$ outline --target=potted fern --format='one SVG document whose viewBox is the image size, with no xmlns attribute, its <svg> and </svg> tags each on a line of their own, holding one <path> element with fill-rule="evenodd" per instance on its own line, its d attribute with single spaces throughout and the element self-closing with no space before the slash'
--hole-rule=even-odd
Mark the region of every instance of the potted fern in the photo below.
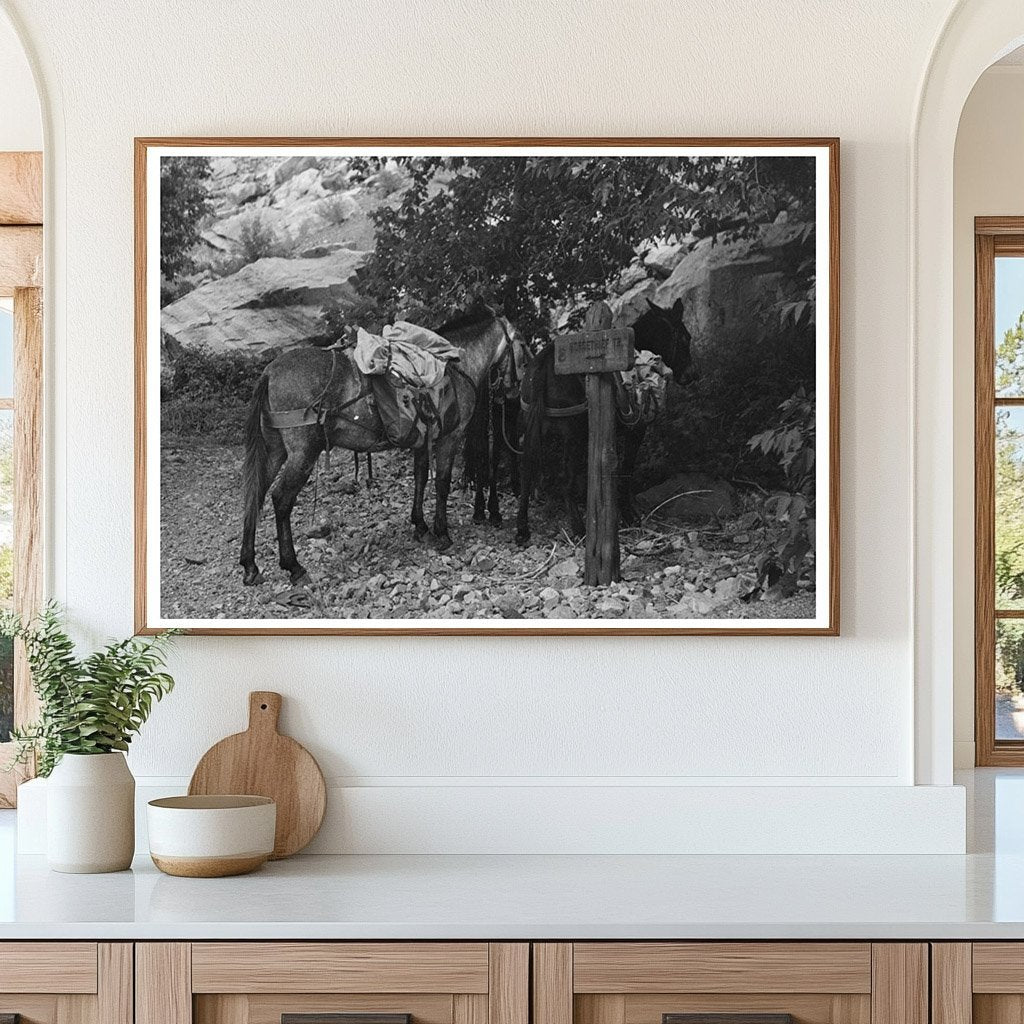
<svg viewBox="0 0 1024 1024">
<path fill-rule="evenodd" d="M 13 611 L 0 613 L 0 634 L 22 641 L 40 707 L 39 720 L 12 733 L 17 749 L 14 765 L 36 758 L 37 774 L 47 778 L 47 859 L 52 870 L 77 873 L 119 871 L 129 867 L 134 853 L 134 779 L 123 756 L 132 738 L 150 715 L 153 704 L 173 689 L 173 678 L 162 670 L 172 632 L 153 637 L 116 641 L 84 657 L 78 657 L 53 602 L 34 620 L 25 624 Z"/>
</svg>

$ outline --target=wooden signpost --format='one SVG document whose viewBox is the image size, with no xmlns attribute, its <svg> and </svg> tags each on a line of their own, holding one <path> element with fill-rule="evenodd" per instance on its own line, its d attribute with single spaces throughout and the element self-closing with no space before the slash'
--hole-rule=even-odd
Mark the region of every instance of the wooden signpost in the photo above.
<svg viewBox="0 0 1024 1024">
<path fill-rule="evenodd" d="M 607 584 L 620 579 L 618 488 L 614 388 L 613 373 L 628 369 L 634 362 L 633 329 L 611 329 L 612 312 L 606 301 L 592 303 L 587 312 L 584 331 L 555 337 L 555 373 L 560 374 L 584 374 L 588 415 L 588 475 L 584 582 L 588 585 Z"/>
</svg>

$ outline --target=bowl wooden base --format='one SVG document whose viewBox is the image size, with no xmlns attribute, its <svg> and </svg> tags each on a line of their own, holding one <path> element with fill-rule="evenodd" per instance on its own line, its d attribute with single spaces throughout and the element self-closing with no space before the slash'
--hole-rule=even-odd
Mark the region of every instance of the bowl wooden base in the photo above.
<svg viewBox="0 0 1024 1024">
<path fill-rule="evenodd" d="M 234 857 L 216 857 L 204 858 L 172 857 L 151 855 L 154 865 L 163 872 L 173 876 L 201 878 L 227 877 L 249 873 L 261 867 L 269 858 L 267 853 Z"/>
</svg>

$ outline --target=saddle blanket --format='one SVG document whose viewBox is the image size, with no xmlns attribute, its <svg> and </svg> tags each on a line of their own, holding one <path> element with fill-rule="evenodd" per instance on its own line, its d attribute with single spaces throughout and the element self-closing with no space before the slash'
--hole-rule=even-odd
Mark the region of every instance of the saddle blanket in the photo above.
<svg viewBox="0 0 1024 1024">
<path fill-rule="evenodd" d="M 444 380 L 446 363 L 460 359 L 461 351 L 432 330 L 404 321 L 385 326 L 382 335 L 378 336 L 359 328 L 353 358 L 360 371 L 370 376 L 386 374 L 396 377 L 399 383 L 412 387 L 434 389 Z"/>
</svg>

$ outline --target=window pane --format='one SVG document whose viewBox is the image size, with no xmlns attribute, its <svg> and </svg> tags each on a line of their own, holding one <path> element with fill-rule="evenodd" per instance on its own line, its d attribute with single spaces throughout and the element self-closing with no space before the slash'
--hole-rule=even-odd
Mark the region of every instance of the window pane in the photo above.
<svg viewBox="0 0 1024 1024">
<path fill-rule="evenodd" d="M 0 397 L 13 398 L 13 311 L 0 304 Z"/>
<path fill-rule="evenodd" d="M 1011 407 L 996 409 L 995 438 L 995 608 L 1000 609 L 1024 609 L 1024 408 Z"/>
<path fill-rule="evenodd" d="M 997 397 L 1024 397 L 1024 257 L 1011 257 L 995 258 L 995 389 Z"/>
<path fill-rule="evenodd" d="M 13 414 L 10 410 L 0 410 L 0 606 L 10 607 L 13 597 Z M 13 724 L 13 647 L 10 642 L 0 639 L 0 743 L 7 740 Z"/>
<path fill-rule="evenodd" d="M 997 740 L 1024 740 L 1024 624 L 1019 620 L 996 620 L 996 704 L 995 711 Z"/>
</svg>

